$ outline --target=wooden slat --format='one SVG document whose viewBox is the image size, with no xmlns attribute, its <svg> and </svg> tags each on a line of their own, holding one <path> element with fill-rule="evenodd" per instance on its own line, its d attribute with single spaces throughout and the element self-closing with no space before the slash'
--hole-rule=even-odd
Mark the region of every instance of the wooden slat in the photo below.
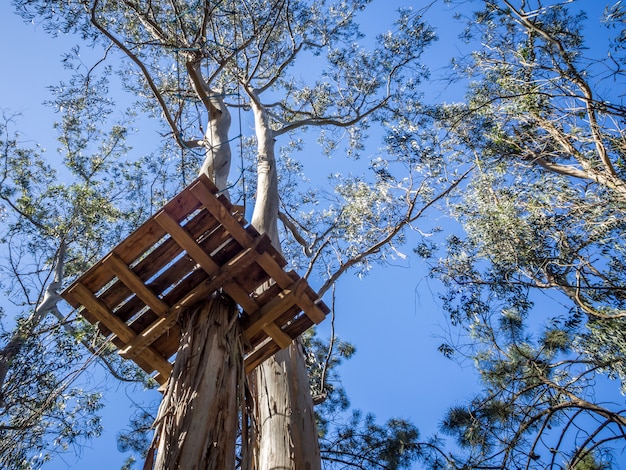
<svg viewBox="0 0 626 470">
<path fill-rule="evenodd" d="M 225 228 L 242 246 L 246 248 L 251 246 L 253 242 L 253 238 L 244 228 L 230 213 L 224 205 L 205 187 L 201 181 L 198 181 L 190 186 L 190 191 L 214 216 Z"/>
<path fill-rule="evenodd" d="M 284 312 L 295 304 L 297 300 L 297 294 L 303 290 L 304 286 L 301 280 L 294 282 L 290 288 L 284 290 L 278 295 L 264 305 L 256 312 L 249 317 L 249 322 L 244 327 L 244 335 L 249 339 L 270 324 Z"/>
<path fill-rule="evenodd" d="M 126 264 L 130 264 L 134 261 L 165 236 L 165 232 L 151 217 L 133 232 L 113 250 Z M 170 200 L 165 206 L 170 214 L 177 220 L 181 220 L 200 206 L 199 200 L 186 190 L 183 191 Z M 92 291 L 95 292 L 104 286 L 110 279 L 102 278 L 109 272 L 100 270 L 100 263 L 97 263 L 81 276 L 81 282 Z M 217 191 L 211 181 L 207 179 L 202 182 L 207 187 Z"/>
<path fill-rule="evenodd" d="M 243 219 L 240 208 L 234 206 L 223 196 L 216 197 L 217 189 L 204 174 L 191 184 L 61 294 L 75 307 L 84 306 L 83 316 L 92 323 L 100 322 L 102 331 L 114 335 L 111 339 L 123 357 L 132 359 L 148 373 L 157 370 L 156 380 L 163 385 L 169 377 L 172 369 L 167 359 L 176 353 L 180 332 L 176 320 L 181 311 L 222 288 L 247 314 L 242 321 L 246 346 L 245 370 L 249 371 L 279 350 L 286 347 L 306 329 L 324 319 L 329 310 L 323 302 L 316 304 L 317 294 L 295 272 L 285 272 L 286 261 L 266 236 L 262 236 Z"/>
<path fill-rule="evenodd" d="M 139 354 L 149 345 L 172 327 L 176 321 L 181 310 L 194 304 L 200 299 L 209 295 L 223 286 L 225 282 L 231 279 L 235 273 L 243 270 L 257 259 L 259 255 L 257 248 L 264 243 L 262 237 L 256 241 L 254 246 L 238 254 L 233 260 L 229 261 L 226 265 L 221 267 L 212 279 L 197 286 L 171 308 L 166 317 L 158 319 L 149 326 L 141 331 L 124 349 L 119 352 L 125 359 L 132 359 Z M 233 292 L 233 286 L 231 285 L 225 290 Z M 284 338 L 281 337 L 278 339 L 284 342 Z"/>
<path fill-rule="evenodd" d="M 288 288 L 293 282 L 292 278 L 289 273 L 283 271 L 267 253 L 264 253 L 258 261 L 258 263 L 276 282 L 283 289 Z M 311 299 L 308 295 L 302 295 L 307 287 L 306 283 L 300 284 L 302 287 L 301 291 L 296 296 L 298 306 L 307 314 L 315 324 L 318 324 L 324 320 L 326 315 Z"/>
<path fill-rule="evenodd" d="M 160 300 L 124 262 L 117 254 L 111 252 L 104 260 L 104 264 L 130 289 L 148 306 L 159 316 L 165 316 L 170 308 Z"/>
<path fill-rule="evenodd" d="M 249 247 L 253 242 L 253 237 L 239 224 L 233 219 L 223 206 L 208 190 L 199 183 L 190 187 L 190 190 L 198 199 L 220 222 L 233 237 L 244 247 Z M 264 253 L 258 263 L 282 288 L 286 288 L 291 284 L 291 280 L 269 253 Z"/>
<path fill-rule="evenodd" d="M 135 338 L 136 334 L 128 325 L 112 314 L 107 307 L 98 300 L 90 290 L 80 283 L 76 283 L 72 288 L 71 292 L 96 318 L 107 326 L 119 339 L 125 343 L 129 343 Z M 150 348 L 146 348 L 142 355 L 143 358 L 159 372 L 168 376 L 171 372 L 172 366 L 166 359 L 157 352 Z"/>
<path fill-rule="evenodd" d="M 321 323 L 326 317 L 325 313 L 306 295 L 303 295 L 298 298 L 297 303 L 298 305 L 311 320 L 316 324 Z"/>
<path fill-rule="evenodd" d="M 284 289 L 289 287 L 293 281 L 291 279 L 288 274 L 284 271 L 267 252 L 259 261 L 259 265 L 273 278 L 280 287 Z"/>
<path fill-rule="evenodd" d="M 253 352 L 246 356 L 244 362 L 244 368 L 246 375 L 253 371 L 256 367 L 266 360 L 281 349 L 276 342 L 270 341 L 269 342 Z"/>
<path fill-rule="evenodd" d="M 255 263 L 266 249 L 272 245 L 268 237 L 264 235 L 256 239 L 252 245 L 233 258 L 218 271 L 210 283 L 215 290 L 222 285 L 227 294 L 236 301 L 243 310 L 248 313 L 256 311 L 259 307 L 257 303 L 251 298 L 249 293 L 236 282 L 236 277 L 244 272 L 254 263 Z"/>
<path fill-rule="evenodd" d="M 119 354 L 126 359 L 133 359 L 139 355 L 142 355 L 147 348 L 157 339 L 166 332 L 170 330 L 177 320 L 180 309 L 175 309 L 168 316 L 159 318 L 148 327 L 142 331 L 122 349 L 120 349 Z"/>
<path fill-rule="evenodd" d="M 152 219 L 148 219 L 145 223 L 138 228 L 113 250 L 124 262 L 130 264 L 139 257 L 160 240 L 162 239 L 165 233 Z M 86 286 L 90 288 L 93 286 Z"/>
<path fill-rule="evenodd" d="M 200 207 L 196 198 L 186 188 L 165 204 L 164 207 L 174 218 L 178 222 L 189 216 L 192 212 Z M 214 187 L 208 177 L 204 184 L 212 190 Z"/>
<path fill-rule="evenodd" d="M 155 220 L 167 231 L 180 247 L 184 249 L 191 257 L 195 261 L 209 274 L 213 273 L 219 267 L 211 258 L 195 241 L 164 209 L 155 215 Z"/>
<path fill-rule="evenodd" d="M 285 348 L 291 344 L 292 338 L 286 334 L 274 323 L 269 323 L 263 327 L 263 331 L 267 333 L 272 339 L 281 349 Z"/>
</svg>

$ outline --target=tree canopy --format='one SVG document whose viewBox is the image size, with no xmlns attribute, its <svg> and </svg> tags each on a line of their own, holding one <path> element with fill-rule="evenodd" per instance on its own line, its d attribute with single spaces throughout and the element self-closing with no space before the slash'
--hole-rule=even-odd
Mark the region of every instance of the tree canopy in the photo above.
<svg viewBox="0 0 626 470">
<path fill-rule="evenodd" d="M 59 302 L 58 292 L 199 173 L 206 173 L 232 202 L 243 205 L 255 228 L 268 235 L 292 265 L 334 303 L 338 280 L 348 272 L 360 276 L 408 257 L 429 264 L 450 334 L 439 350 L 447 357 L 473 363 L 481 386 L 469 399 L 464 395 L 442 415 L 440 433 L 425 437 L 405 416 L 379 424 L 372 415 L 352 409 L 340 379 L 340 364 L 355 348 L 331 335 L 330 341 L 308 333 L 303 340 L 324 468 L 608 468 L 619 463 L 626 425 L 622 399 L 615 392 L 626 391 L 623 220 L 626 201 L 623 124 L 624 10 L 620 2 L 586 13 L 584 2 L 491 0 L 434 2 L 421 9 L 399 8 L 394 24 L 362 25 L 359 16 L 372 5 L 364 0 L 180 1 L 30 0 L 13 2 L 18 14 L 54 35 L 73 35 L 80 44 L 63 58 L 69 74 L 51 88 L 49 104 L 58 111 L 56 157 L 19 140 L 19 119 L 6 111 L 2 122 L 1 251 L 0 281 L 5 297 L 0 345 L 0 463 L 11 468 L 37 468 L 56 453 L 100 434 L 101 391 L 76 385 L 75 378 L 95 359 L 117 380 L 153 385 L 149 378 L 117 357 L 113 347 Z M 457 53 L 445 50 L 451 62 L 443 79 L 430 73 L 424 55 L 447 30 L 429 25 L 439 9 L 458 12 L 455 21 L 464 26 Z M 120 437 L 120 447 L 142 454 L 149 444 L 153 411 L 143 408 L 133 415 L 131 430 Z M 466 90 L 463 100 L 446 100 L 446 91 Z M 247 469 L 243 454 L 236 465 Z"/>
<path fill-rule="evenodd" d="M 581 5 L 562 2 L 487 1 L 469 18 L 466 39 L 487 45 L 454 63 L 458 78 L 471 79 L 466 103 L 443 108 L 443 126 L 449 131 L 451 151 L 475 161 L 477 166 L 461 197 L 453 203 L 453 213 L 463 225 L 464 235 L 448 237 L 446 256 L 434 266 L 433 273 L 443 279 L 448 288 L 442 300 L 453 324 L 467 332 L 467 342 L 443 345 L 444 352 L 465 355 L 474 361 L 485 388 L 469 402 L 449 410 L 442 427 L 466 451 L 461 458 L 472 468 L 583 467 L 590 458 L 600 467 L 617 457 L 611 449 L 623 449 L 624 400 L 605 401 L 598 388 L 607 378 L 619 380 L 623 392 L 624 251 L 622 247 L 625 177 L 622 157 L 624 106 L 619 89 L 623 80 L 620 5 L 606 6 L 603 25 L 593 25 Z M 600 39 L 591 38 L 590 28 L 607 27 Z"/>
</svg>

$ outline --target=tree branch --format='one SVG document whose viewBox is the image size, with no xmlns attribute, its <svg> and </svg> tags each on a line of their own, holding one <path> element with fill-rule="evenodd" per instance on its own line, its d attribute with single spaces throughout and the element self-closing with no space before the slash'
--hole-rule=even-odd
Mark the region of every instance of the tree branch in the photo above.
<svg viewBox="0 0 626 470">
<path fill-rule="evenodd" d="M 136 64 L 141 71 L 149 87 L 159 104 L 169 125 L 172 130 L 174 138 L 179 145 L 184 148 L 195 148 L 204 146 L 203 140 L 196 140 L 186 141 L 182 139 L 182 134 L 169 110 L 161 93 L 152 78 L 144 63 L 113 34 L 104 27 L 98 20 L 96 14 L 97 7 L 100 0 L 94 0 L 94 4 L 91 8 L 91 23 L 106 37 L 128 56 L 129 59 Z"/>
</svg>

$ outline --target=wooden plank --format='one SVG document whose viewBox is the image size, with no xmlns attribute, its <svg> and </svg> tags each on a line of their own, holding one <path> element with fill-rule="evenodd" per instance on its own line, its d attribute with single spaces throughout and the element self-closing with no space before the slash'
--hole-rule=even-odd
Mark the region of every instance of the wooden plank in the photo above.
<svg viewBox="0 0 626 470">
<path fill-rule="evenodd" d="M 263 331 L 265 331 L 280 348 L 283 349 L 290 345 L 293 339 L 286 334 L 274 323 L 269 323 L 263 327 Z"/>
<path fill-rule="evenodd" d="M 103 269 L 102 260 L 99 260 L 77 280 L 75 281 L 62 292 L 61 295 L 65 299 L 65 293 L 69 291 L 72 286 L 79 281 L 89 289 L 95 292 L 99 290 L 113 279 L 114 277 L 108 269 Z"/>
<path fill-rule="evenodd" d="M 283 270 L 268 253 L 264 253 L 257 262 L 276 282 L 283 289 L 289 288 L 293 282 L 292 276 Z M 301 287 L 296 295 L 297 303 L 300 308 L 309 316 L 314 323 L 318 324 L 325 319 L 325 314 L 307 295 L 303 295 L 308 288 L 308 284 L 303 280 L 304 284 L 300 284 Z"/>
<path fill-rule="evenodd" d="M 270 341 L 265 344 L 254 351 L 245 357 L 244 362 L 244 369 L 246 374 L 249 374 L 251 372 L 259 365 L 281 349 L 274 341 Z"/>
<path fill-rule="evenodd" d="M 188 187 L 192 185 L 197 181 L 204 185 L 214 196 L 220 191 L 217 187 L 209 177 L 205 173 L 201 173 L 195 181 L 191 183 Z M 230 202 L 227 198 L 228 203 L 227 205 L 230 210 L 233 207 L 239 207 L 237 206 L 232 206 Z"/>
<path fill-rule="evenodd" d="M 184 189 L 170 200 L 163 206 L 174 219 L 179 222 L 190 215 L 194 211 L 200 207 L 200 205 L 195 197 L 189 192 L 188 187 Z"/>
<path fill-rule="evenodd" d="M 148 363 L 153 366 L 158 373 L 166 377 L 169 377 L 173 369 L 173 365 L 158 352 L 150 347 L 148 347 L 143 350 L 141 354 L 136 357 L 144 360 Z"/>
<path fill-rule="evenodd" d="M 118 318 L 102 303 L 94 296 L 94 294 L 81 283 L 76 283 L 70 291 L 73 296 L 81 302 L 97 320 L 103 323 L 117 336 L 124 342 L 130 341 L 134 338 L 135 334 L 125 323 Z"/>
<path fill-rule="evenodd" d="M 260 254 L 257 250 L 261 250 L 270 240 L 266 237 L 261 237 L 255 241 L 254 246 L 241 252 L 227 263 L 218 269 L 213 278 L 198 285 L 171 307 L 166 317 L 158 319 L 138 334 L 136 338 L 127 345 L 120 353 L 125 358 L 132 359 L 146 347 L 170 329 L 175 322 L 181 310 L 192 305 L 201 299 L 206 297 L 225 285 L 235 274 L 244 270 L 257 259 Z M 227 293 L 231 293 L 243 303 L 247 302 L 240 297 L 249 298 L 247 293 L 236 288 L 232 283 L 225 287 Z M 285 334 L 277 339 L 284 342 Z M 258 305 L 252 303 L 254 308 L 258 310 Z"/>
<path fill-rule="evenodd" d="M 297 317 L 302 314 L 298 306 L 294 304 L 282 312 L 277 318 L 271 322 L 275 324 L 285 332 L 287 327 L 292 319 Z M 245 338 L 253 350 L 264 341 L 267 336 L 267 332 L 262 328 L 258 333 Z"/>
<path fill-rule="evenodd" d="M 284 289 L 289 287 L 293 281 L 290 277 L 282 268 L 271 256 L 269 253 L 265 253 L 260 259 L 258 263 L 276 282 L 280 287 Z"/>
<path fill-rule="evenodd" d="M 172 372 L 167 358 L 176 353 L 180 332 L 175 320 L 180 311 L 221 288 L 238 303 L 249 316 L 243 321 L 244 337 L 248 340 L 247 349 L 257 345 L 246 357 L 246 371 L 287 345 L 308 327 L 323 320 L 328 309 L 323 302 L 316 304 L 317 294 L 297 274 L 283 271 L 286 262 L 266 236 L 262 236 L 241 217 L 240 209 L 223 197 L 216 197 L 217 189 L 203 174 L 83 276 L 90 285 L 85 287 L 82 282 L 75 283 L 63 293 L 74 307 L 84 305 L 83 316 L 93 323 L 98 322 L 114 334 L 113 340 L 123 357 L 132 359 L 147 371 L 152 367 L 158 371 L 156 379 L 163 384 Z M 116 274 L 120 281 L 112 284 L 105 290 L 101 288 L 115 278 Z M 149 308 L 138 315 L 144 302 Z M 124 321 L 138 316 L 129 326 Z M 258 290 L 264 283 L 269 287 L 266 291 Z M 189 256 L 179 256 L 183 249 Z"/>
<path fill-rule="evenodd" d="M 293 318 L 289 323 L 289 324 L 283 327 L 283 331 L 288 335 L 293 338 L 297 338 L 308 329 L 313 326 L 313 324 L 307 315 L 302 315 Z"/>
<path fill-rule="evenodd" d="M 181 332 L 177 322 L 174 326 L 159 338 L 150 346 L 160 352 L 164 357 L 169 358 L 176 354 L 179 348 Z"/>
<path fill-rule="evenodd" d="M 155 220 L 169 233 L 179 246 L 185 250 L 191 257 L 198 264 L 209 274 L 213 273 L 219 267 L 211 258 L 195 241 L 187 232 L 186 230 L 179 226 L 177 222 L 164 210 L 155 215 Z"/>
<path fill-rule="evenodd" d="M 129 288 L 148 306 L 159 316 L 165 316 L 169 310 L 169 306 L 163 302 L 149 289 L 145 285 L 142 279 L 137 276 L 125 263 L 117 254 L 111 252 L 104 260 L 105 265 Z"/>
<path fill-rule="evenodd" d="M 294 285 L 294 295 L 296 300 L 296 304 L 315 324 L 319 324 L 325 319 L 326 315 L 308 296 L 308 291 L 311 290 L 306 280 L 299 278 Z"/>
<path fill-rule="evenodd" d="M 149 288 L 156 294 L 161 294 L 184 277 L 195 268 L 196 263 L 188 257 L 182 257 L 172 265 L 172 260 L 178 258 L 183 249 L 169 236 L 165 241 L 161 243 L 133 267 L 133 271 L 142 279 L 151 279 L 158 274 L 158 278 L 151 281 Z M 205 236 L 201 246 L 205 247 L 213 243 L 217 246 L 221 243 L 213 238 L 221 238 L 215 227 L 220 227 L 219 223 L 208 211 L 202 210 L 194 218 L 185 224 L 185 229 L 195 240 L 209 232 L 210 236 Z M 110 296 L 107 292 L 98 297 L 104 301 L 104 295 Z M 163 270 L 167 271 L 168 275 L 164 275 Z M 111 304 L 105 301 L 109 306 Z"/>
<path fill-rule="evenodd" d="M 223 286 L 226 281 L 230 279 L 231 271 L 236 267 L 241 270 L 245 269 L 246 265 L 251 264 L 258 257 L 258 253 L 253 249 L 249 249 L 237 256 L 225 269 L 220 269 L 214 278 L 206 282 L 199 284 L 177 303 L 170 310 L 166 317 L 158 319 L 145 329 L 130 343 L 120 353 L 124 358 L 131 359 L 172 327 L 182 309 L 190 306 L 198 302 L 201 298 L 205 298 Z M 235 291 L 232 285 L 230 289 L 225 289 L 238 294 L 242 293 L 239 291 Z"/>
<path fill-rule="evenodd" d="M 80 283 L 76 283 L 71 290 L 73 296 L 81 302 L 98 320 L 106 325 L 119 339 L 125 343 L 131 342 L 136 336 L 135 332 L 125 323 L 113 315 L 107 307 L 99 301 L 89 289 Z M 141 356 L 144 359 L 160 373 L 170 375 L 172 367 L 168 360 L 150 348 L 147 348 Z"/>
<path fill-rule="evenodd" d="M 254 263 L 259 257 L 264 245 L 270 241 L 267 237 L 261 237 L 255 241 L 251 247 L 247 248 L 240 252 L 217 270 L 209 283 L 216 289 L 222 286 L 235 277 L 248 269 L 250 265 Z"/>
<path fill-rule="evenodd" d="M 242 288 L 236 283 L 234 282 L 229 284 L 224 285 L 224 290 L 231 298 L 237 302 L 242 309 L 247 312 L 252 312 L 258 310 L 259 306 L 246 290 Z"/>
<path fill-rule="evenodd" d="M 165 236 L 165 232 L 150 218 L 133 232 L 123 241 L 111 251 L 118 255 L 126 264 L 130 264 L 134 261 Z M 92 286 L 87 286 L 95 291 Z"/>
<path fill-rule="evenodd" d="M 245 337 L 249 339 L 262 330 L 276 319 L 284 312 L 295 304 L 297 299 L 296 295 L 304 289 L 303 280 L 298 280 L 288 289 L 283 290 L 282 292 L 272 299 L 249 317 L 249 320 L 244 322 L 243 328 Z"/>
<path fill-rule="evenodd" d="M 110 253 L 116 253 L 126 264 L 130 264 L 134 261 L 165 236 L 165 231 L 155 222 L 153 217 L 151 217 L 133 232 L 123 241 L 114 248 Z M 188 190 L 184 190 L 172 198 L 165 206 L 170 214 L 177 220 L 181 220 L 186 217 L 194 210 L 200 207 L 200 202 Z M 93 292 L 96 292 L 112 279 L 106 277 L 108 270 L 101 270 L 101 264 L 99 261 L 80 277 L 81 282 Z M 202 181 L 207 186 L 213 186 L 210 181 Z"/>
<path fill-rule="evenodd" d="M 215 196 L 205 187 L 201 181 L 196 182 L 198 183 L 190 185 L 190 191 L 225 228 L 242 246 L 246 248 L 251 246 L 253 242 L 253 238 L 244 228 L 232 215 L 222 202 L 215 198 Z"/>
<path fill-rule="evenodd" d="M 280 252 L 272 245 L 267 251 L 280 267 L 283 268 L 288 264 Z M 248 225 L 245 229 L 254 239 L 262 235 L 251 225 Z"/>
<path fill-rule="evenodd" d="M 297 304 L 311 320 L 316 324 L 321 323 L 326 317 L 325 313 L 318 307 L 308 295 L 300 295 L 297 300 Z"/>
<path fill-rule="evenodd" d="M 145 349 L 149 347 L 153 342 L 166 332 L 170 330 L 177 320 L 180 309 L 175 309 L 168 316 L 159 318 L 148 327 L 135 336 L 123 349 L 120 349 L 119 354 L 126 359 L 133 359 L 144 353 Z"/>
<path fill-rule="evenodd" d="M 138 357 L 133 360 L 138 366 L 148 374 L 152 374 L 155 370 L 154 366 L 148 363 L 143 359 Z M 112 338 L 112 344 L 118 348 L 123 348 L 126 344 L 114 335 Z"/>
</svg>

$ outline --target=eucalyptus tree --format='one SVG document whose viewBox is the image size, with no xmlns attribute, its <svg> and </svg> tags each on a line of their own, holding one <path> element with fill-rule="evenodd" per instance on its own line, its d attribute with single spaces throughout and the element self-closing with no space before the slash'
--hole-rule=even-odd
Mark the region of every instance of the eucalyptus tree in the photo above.
<svg viewBox="0 0 626 470">
<path fill-rule="evenodd" d="M 482 377 L 485 389 L 467 404 L 450 409 L 443 426 L 466 451 L 458 459 L 473 468 L 581 468 L 592 460 L 603 465 L 624 448 L 624 407 L 620 398 L 603 397 L 599 387 L 607 378 L 620 380 L 624 391 L 625 252 L 623 247 L 626 176 L 623 160 L 625 106 L 619 89 L 623 88 L 623 25 L 619 3 L 607 8 L 602 29 L 600 4 L 587 16 L 578 2 L 486 0 L 469 20 L 465 38 L 475 52 L 454 62 L 457 77 L 470 83 L 466 104 L 443 107 L 440 117 L 449 137 L 449 151 L 477 165 L 460 198 L 451 202 L 455 216 L 463 224 L 465 235 L 450 236 L 446 255 L 433 269 L 449 288 L 444 299 L 452 324 L 465 330 L 468 340 L 442 346 L 443 352 L 473 359 Z"/>
<path fill-rule="evenodd" d="M 256 193 L 251 222 L 262 233 L 267 233 L 277 248 L 284 247 L 293 263 L 322 278 L 322 295 L 346 272 L 353 269 L 365 273 L 375 261 L 383 262 L 399 254 L 396 245 L 403 242 L 404 230 L 413 226 L 422 214 L 456 185 L 463 176 L 442 172 L 440 155 L 430 143 L 435 136 L 423 131 L 419 84 L 428 74 L 418 60 L 424 48 L 436 37 L 417 12 L 402 10 L 392 30 L 381 34 L 365 48 L 355 17 L 370 2 L 354 0 L 336 2 L 275 0 L 269 1 L 220 2 L 75 0 L 53 5 L 43 0 L 16 2 L 21 15 L 41 21 L 48 30 L 79 33 L 83 40 L 105 50 L 108 56 L 119 52 L 123 58 L 114 64 L 123 76 L 123 85 L 137 98 L 139 110 L 162 118 L 169 142 L 178 144 L 178 169 L 169 175 L 174 182 L 186 181 L 197 168 L 209 175 L 221 191 L 234 200 L 242 189 L 229 183 L 245 173 L 243 165 L 238 176 L 228 177 L 236 134 L 231 129 L 234 120 L 251 110 L 256 148 L 252 166 L 257 182 L 244 189 Z M 255 392 L 254 460 L 258 468 L 320 468 L 313 408 L 302 350 L 296 343 L 258 368 L 251 387 Z M 344 176 L 334 170 L 330 183 L 300 189 L 307 172 L 296 158 L 312 127 L 322 129 L 320 137 L 327 154 L 345 153 L 354 158 L 355 174 Z M 210 465 L 196 461 L 184 464 L 182 455 L 172 455 L 173 461 L 159 461 L 169 454 L 162 449 L 184 447 L 175 441 L 186 434 L 175 420 L 194 417 L 184 412 L 158 419 L 157 442 L 160 448 L 158 465 Z M 364 164 L 358 160 L 371 131 L 373 137 L 388 132 L 387 149 Z M 161 409 L 166 414 L 192 390 L 171 380 Z M 192 341 L 202 327 L 189 320 L 184 336 Z M 180 370 L 193 383 L 195 369 Z M 283 138 L 282 158 L 278 158 L 276 144 Z M 227 299 L 221 299 L 222 313 L 231 309 Z M 410 133 L 414 137 L 410 148 L 402 140 Z M 198 445 L 206 450 L 213 441 L 206 432 L 207 443 Z M 371 177 L 362 177 L 364 171 L 371 171 Z"/>
</svg>

